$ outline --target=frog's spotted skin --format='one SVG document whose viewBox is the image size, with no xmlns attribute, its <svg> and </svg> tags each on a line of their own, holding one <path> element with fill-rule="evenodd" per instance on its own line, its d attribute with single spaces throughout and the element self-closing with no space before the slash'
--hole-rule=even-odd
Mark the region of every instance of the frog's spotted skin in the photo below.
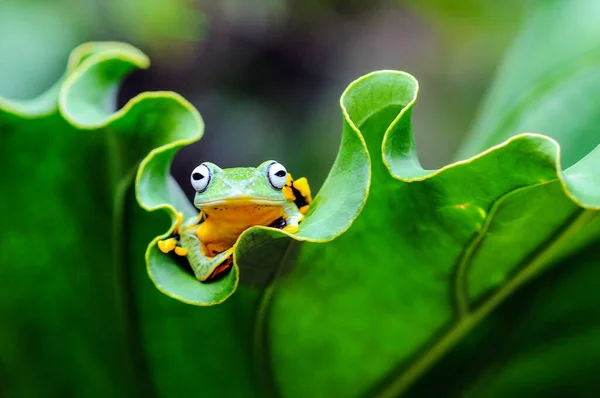
<svg viewBox="0 0 600 398">
<path fill-rule="evenodd" d="M 183 215 L 179 212 L 172 237 L 158 242 L 159 249 L 165 253 L 173 252 L 180 256 L 186 256 L 196 276 L 200 281 L 207 282 L 226 274 L 233 262 L 232 256 L 233 246 L 242 232 L 253 226 L 259 225 L 278 228 L 290 233 L 296 233 L 312 201 L 310 189 L 306 178 L 294 180 L 281 164 L 274 161 L 267 161 L 255 168 L 242 168 L 222 169 L 211 163 L 203 163 L 194 169 L 191 175 L 191 182 L 196 192 L 194 204 L 200 211 L 199 216 L 183 224 Z"/>
</svg>

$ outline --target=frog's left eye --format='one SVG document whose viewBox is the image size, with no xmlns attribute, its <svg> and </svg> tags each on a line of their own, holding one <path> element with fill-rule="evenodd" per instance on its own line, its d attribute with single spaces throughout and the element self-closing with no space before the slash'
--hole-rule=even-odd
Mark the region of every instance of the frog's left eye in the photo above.
<svg viewBox="0 0 600 398">
<path fill-rule="evenodd" d="M 267 170 L 267 175 L 269 182 L 274 189 L 280 190 L 284 187 L 287 179 L 287 171 L 284 166 L 276 162 L 272 162 L 269 166 Z"/>
<path fill-rule="evenodd" d="M 195 190 L 199 193 L 204 192 L 207 188 L 211 179 L 211 173 L 209 168 L 205 164 L 201 164 L 195 168 L 192 172 L 190 178 L 191 183 Z"/>
</svg>

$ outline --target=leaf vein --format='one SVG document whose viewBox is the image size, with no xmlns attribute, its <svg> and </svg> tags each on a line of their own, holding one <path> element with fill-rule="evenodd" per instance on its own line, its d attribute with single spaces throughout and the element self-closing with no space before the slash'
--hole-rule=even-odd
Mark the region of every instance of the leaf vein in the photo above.
<svg viewBox="0 0 600 398">
<path fill-rule="evenodd" d="M 562 232 L 545 241 L 541 246 L 536 255 L 530 258 L 518 272 L 474 311 L 465 313 L 442 337 L 425 351 L 423 355 L 407 367 L 400 375 L 389 382 L 381 386 L 375 395 L 379 397 L 386 397 L 399 396 L 404 392 L 443 355 L 449 351 L 454 345 L 506 299 L 511 294 L 528 281 L 547 264 L 551 261 L 555 253 L 578 232 L 595 218 L 599 212 L 581 207 Z M 513 190 L 497 201 L 498 202 L 519 190 Z M 525 187 L 520 190 L 529 189 L 539 185 Z"/>
</svg>

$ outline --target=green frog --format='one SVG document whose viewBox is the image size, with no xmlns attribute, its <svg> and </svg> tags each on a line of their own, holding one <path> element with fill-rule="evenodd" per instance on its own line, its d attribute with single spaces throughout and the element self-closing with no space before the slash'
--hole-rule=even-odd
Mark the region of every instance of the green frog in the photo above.
<svg viewBox="0 0 600 398">
<path fill-rule="evenodd" d="M 215 164 L 208 162 L 202 163 L 193 170 L 190 177 L 191 184 L 195 190 L 194 206 L 199 209 L 199 215 L 184 223 L 182 213 L 178 213 L 176 226 L 172 237 L 158 242 L 159 249 L 165 253 L 173 252 L 179 256 L 186 256 L 198 280 L 208 282 L 226 273 L 232 266 L 234 245 L 241 233 L 253 226 L 265 226 L 281 229 L 290 233 L 296 233 L 312 201 L 310 188 L 305 177 L 295 181 L 282 164 L 270 159 L 255 168 L 234 168 L 222 169 Z"/>
</svg>

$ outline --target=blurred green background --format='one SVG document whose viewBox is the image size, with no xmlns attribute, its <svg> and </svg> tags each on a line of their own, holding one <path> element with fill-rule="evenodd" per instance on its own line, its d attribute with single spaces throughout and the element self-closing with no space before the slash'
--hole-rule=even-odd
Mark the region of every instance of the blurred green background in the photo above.
<svg viewBox="0 0 600 398">
<path fill-rule="evenodd" d="M 187 188 L 189 170 L 202 161 L 213 161 L 224 167 L 257 165 L 268 157 L 279 160 L 295 175 L 306 175 L 316 188 L 324 180 L 337 150 L 340 125 L 339 96 L 350 81 L 375 69 L 399 69 L 414 74 L 420 82 L 421 93 L 414 117 L 417 144 L 422 163 L 428 169 L 447 164 L 467 129 L 500 58 L 520 24 L 525 4 L 521 1 L 464 0 L 456 3 L 440 0 L 404 1 L 301 1 L 271 0 L 266 1 L 104 0 L 0 0 L 0 95 L 17 99 L 32 97 L 42 92 L 62 74 L 69 53 L 76 45 L 89 40 L 119 40 L 135 45 L 150 56 L 153 64 L 149 70 L 135 72 L 121 88 L 120 105 L 139 92 L 150 90 L 172 90 L 180 93 L 198 108 L 206 122 L 205 138 L 179 153 L 173 167 L 174 176 Z"/>
</svg>

